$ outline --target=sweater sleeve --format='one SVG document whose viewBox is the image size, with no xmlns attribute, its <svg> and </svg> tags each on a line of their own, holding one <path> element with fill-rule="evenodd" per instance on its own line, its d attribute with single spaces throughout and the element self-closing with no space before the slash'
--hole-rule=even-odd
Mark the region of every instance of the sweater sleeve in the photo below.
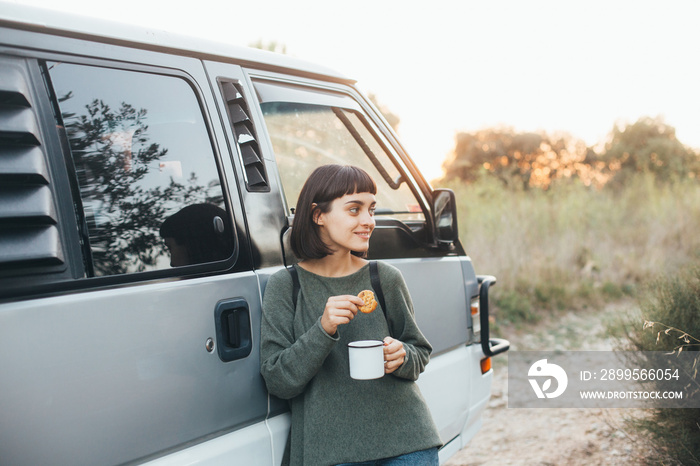
<svg viewBox="0 0 700 466">
<path fill-rule="evenodd" d="M 293 287 L 291 277 L 285 269 L 271 276 L 266 287 L 263 299 L 261 330 L 261 372 L 270 393 L 283 399 L 289 399 L 301 394 L 308 383 L 315 375 L 338 340 L 337 336 L 330 336 L 322 327 L 319 319 L 299 337 L 295 338 L 294 324 L 295 308 L 292 297 Z"/>
<path fill-rule="evenodd" d="M 381 262 L 379 271 L 387 309 L 387 313 L 392 337 L 401 341 L 407 354 L 406 361 L 391 375 L 410 380 L 415 381 L 424 370 L 429 361 L 432 347 L 420 330 L 416 322 L 412 300 L 407 286 L 399 270 L 388 264 Z"/>
</svg>

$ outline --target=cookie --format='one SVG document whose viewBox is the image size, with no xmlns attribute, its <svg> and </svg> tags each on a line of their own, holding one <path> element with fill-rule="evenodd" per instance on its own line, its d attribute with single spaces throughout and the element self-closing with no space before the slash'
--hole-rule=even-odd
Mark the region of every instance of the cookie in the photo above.
<svg viewBox="0 0 700 466">
<path fill-rule="evenodd" d="M 374 311 L 377 307 L 377 302 L 374 296 L 373 291 L 369 290 L 364 290 L 359 293 L 358 297 L 362 299 L 365 304 L 358 309 L 364 313 L 370 313 Z"/>
</svg>

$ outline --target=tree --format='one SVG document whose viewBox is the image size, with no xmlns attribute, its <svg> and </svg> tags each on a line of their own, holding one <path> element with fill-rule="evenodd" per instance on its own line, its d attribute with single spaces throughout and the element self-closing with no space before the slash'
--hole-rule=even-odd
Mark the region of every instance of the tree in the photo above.
<svg viewBox="0 0 700 466">
<path fill-rule="evenodd" d="M 249 44 L 250 47 L 268 51 L 283 54 L 287 54 L 287 49 L 285 45 L 276 41 L 272 41 L 264 42 L 261 38 L 257 41 Z"/>
<path fill-rule="evenodd" d="M 627 126 L 615 125 L 602 158 L 613 173 L 613 184 L 617 186 L 623 185 L 634 175 L 640 173 L 651 173 L 658 182 L 667 183 L 677 181 L 691 177 L 696 178 L 700 167 L 698 154 L 684 145 L 677 139 L 675 129 L 665 123 L 662 118 L 643 117 L 636 122 Z"/>
<path fill-rule="evenodd" d="M 511 128 L 498 128 L 478 131 L 474 133 L 457 133 L 452 157 L 442 165 L 447 178 L 456 178 L 470 182 L 476 180 L 483 171 L 496 177 L 509 187 L 516 187 L 526 189 L 533 187 L 547 188 L 556 179 L 561 178 L 580 177 L 589 185 L 592 179 L 592 172 L 587 165 L 594 155 L 593 151 L 582 142 L 574 140 L 565 133 L 551 136 L 543 132 L 537 133 L 531 132 L 517 133 Z"/>
<path fill-rule="evenodd" d="M 146 266 L 153 265 L 164 248 L 157 232 L 167 211 L 174 206 L 204 201 L 206 197 L 206 187 L 198 185 L 196 176 L 192 173 L 187 185 L 177 183 L 171 178 L 169 186 L 147 187 L 143 180 L 158 161 L 167 155 L 168 150 L 148 141 L 147 109 L 137 109 L 123 101 L 117 111 L 98 99 L 85 106 L 85 114 L 62 113 L 79 184 L 89 233 L 92 258 L 88 265 L 95 268 L 89 274 L 106 275 L 145 270 Z M 72 95 L 68 94 L 59 101 L 70 99 Z"/>
</svg>

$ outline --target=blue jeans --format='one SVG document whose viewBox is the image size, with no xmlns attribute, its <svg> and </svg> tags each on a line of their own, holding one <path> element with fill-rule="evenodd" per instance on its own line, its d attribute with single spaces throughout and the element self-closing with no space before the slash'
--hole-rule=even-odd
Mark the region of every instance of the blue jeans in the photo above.
<svg viewBox="0 0 700 466">
<path fill-rule="evenodd" d="M 438 448 L 430 448 L 432 449 L 423 450 L 394 457 L 364 462 L 352 463 L 344 463 L 336 466 L 439 466 L 438 452 Z"/>
</svg>

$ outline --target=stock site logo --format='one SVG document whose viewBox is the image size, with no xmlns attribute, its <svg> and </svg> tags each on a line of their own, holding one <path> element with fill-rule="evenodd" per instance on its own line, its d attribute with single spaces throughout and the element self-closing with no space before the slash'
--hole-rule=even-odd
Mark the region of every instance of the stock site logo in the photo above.
<svg viewBox="0 0 700 466">
<path fill-rule="evenodd" d="M 558 365 L 552 363 L 548 363 L 546 359 L 542 359 L 535 362 L 530 368 L 528 372 L 529 381 L 538 398 L 555 398 L 561 395 L 565 390 L 568 384 L 568 378 L 566 372 Z M 549 391 L 552 384 L 552 380 L 556 380 L 557 384 L 555 390 Z M 541 385 L 537 382 L 539 378 L 546 378 Z"/>
</svg>

